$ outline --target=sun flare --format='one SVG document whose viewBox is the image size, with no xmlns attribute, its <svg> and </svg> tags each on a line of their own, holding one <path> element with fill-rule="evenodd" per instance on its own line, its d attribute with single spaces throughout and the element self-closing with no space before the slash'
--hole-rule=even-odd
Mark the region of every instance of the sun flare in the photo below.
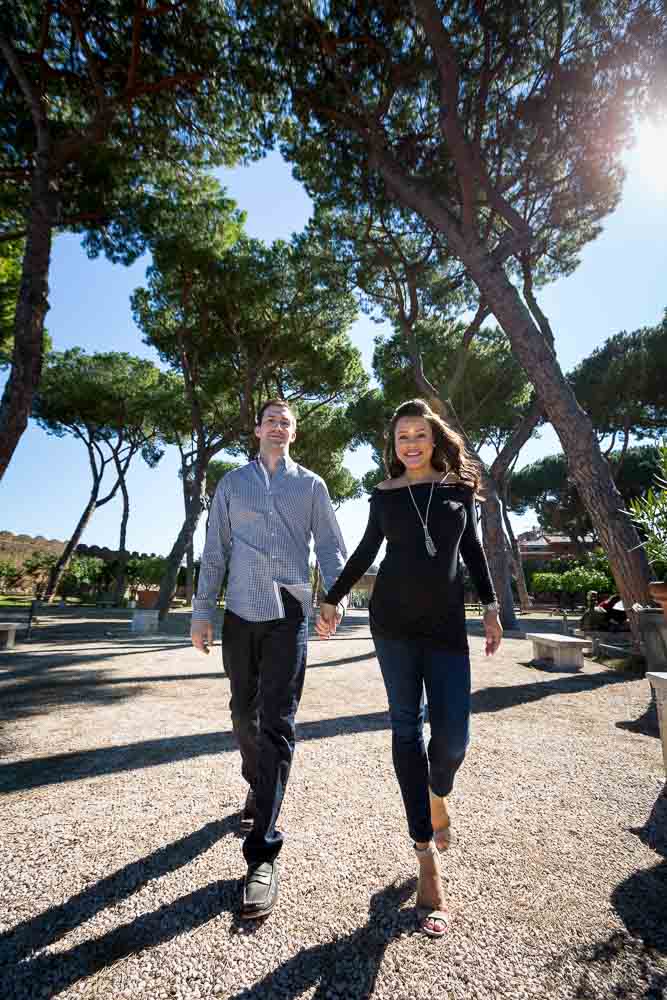
<svg viewBox="0 0 667 1000">
<path fill-rule="evenodd" d="M 636 153 L 639 159 L 639 167 L 643 178 L 653 186 L 667 191 L 667 122 L 656 122 L 646 119 L 640 123 L 637 129 Z"/>
</svg>

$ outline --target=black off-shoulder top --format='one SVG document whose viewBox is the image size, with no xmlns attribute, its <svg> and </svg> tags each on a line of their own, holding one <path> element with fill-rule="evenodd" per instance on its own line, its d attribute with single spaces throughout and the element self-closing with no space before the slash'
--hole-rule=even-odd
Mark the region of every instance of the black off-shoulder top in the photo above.
<svg viewBox="0 0 667 1000">
<path fill-rule="evenodd" d="M 394 638 L 412 638 L 424 640 L 452 651 L 467 651 L 463 582 L 460 561 L 462 556 L 482 603 L 490 603 L 496 599 L 487 561 L 478 533 L 473 490 L 466 485 L 441 483 L 434 486 L 428 519 L 428 529 L 438 551 L 433 558 L 427 552 L 422 524 L 415 509 L 407 486 L 385 490 L 375 489 L 370 498 L 369 520 L 363 537 L 325 599 L 327 603 L 337 604 L 369 568 L 386 537 L 387 549 L 379 570 L 370 604 L 370 621 L 373 634 Z M 430 490 L 430 483 L 412 485 L 412 493 L 424 519 Z"/>
</svg>

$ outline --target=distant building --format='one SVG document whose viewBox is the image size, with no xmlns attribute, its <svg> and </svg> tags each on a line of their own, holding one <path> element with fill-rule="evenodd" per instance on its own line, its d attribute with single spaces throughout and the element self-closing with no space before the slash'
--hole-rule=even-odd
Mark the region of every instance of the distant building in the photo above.
<svg viewBox="0 0 667 1000">
<path fill-rule="evenodd" d="M 358 606 L 367 607 L 375 585 L 378 569 L 373 565 L 369 569 L 357 582 L 353 587 L 350 593 L 350 606 Z"/>
<path fill-rule="evenodd" d="M 517 540 L 523 561 L 543 561 L 560 557 L 580 556 L 581 552 L 579 547 L 566 535 L 557 533 L 548 533 L 537 527 L 517 535 Z M 593 535 L 587 535 L 584 539 L 583 545 L 587 551 L 592 551 L 595 546 Z"/>
</svg>

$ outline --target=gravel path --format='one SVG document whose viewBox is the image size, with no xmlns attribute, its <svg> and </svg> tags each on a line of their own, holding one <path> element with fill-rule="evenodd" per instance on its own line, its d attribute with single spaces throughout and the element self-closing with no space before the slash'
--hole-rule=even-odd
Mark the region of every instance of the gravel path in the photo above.
<svg viewBox="0 0 667 1000">
<path fill-rule="evenodd" d="M 230 731 L 228 683 L 220 673 L 219 649 L 202 658 L 179 636 L 39 642 L 0 657 L 0 1000 L 36 998 L 189 998 L 336 1000 L 436 998 L 662 998 L 667 991 L 667 800 L 659 741 L 649 723 L 647 681 L 609 672 L 590 661 L 579 675 L 530 666 L 530 644 L 519 637 L 507 637 L 497 658 L 485 660 L 480 631 L 472 624 L 474 738 L 451 801 L 457 838 L 444 863 L 445 883 L 455 920 L 446 940 L 431 941 L 418 932 L 414 908 L 415 869 L 392 766 L 385 696 L 363 613 L 351 613 L 346 629 L 333 642 L 311 641 L 294 768 L 281 819 L 288 838 L 281 857 L 281 892 L 278 910 L 260 926 L 240 923 L 238 909 L 243 864 L 236 829 L 244 789 Z"/>
</svg>

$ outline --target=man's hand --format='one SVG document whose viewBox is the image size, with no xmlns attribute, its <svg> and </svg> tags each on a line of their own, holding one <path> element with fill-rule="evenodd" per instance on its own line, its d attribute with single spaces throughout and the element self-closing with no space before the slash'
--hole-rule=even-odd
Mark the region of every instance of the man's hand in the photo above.
<svg viewBox="0 0 667 1000">
<path fill-rule="evenodd" d="M 319 614 L 315 626 L 315 630 L 321 638 L 330 638 L 335 632 L 337 626 L 341 620 L 343 615 L 340 607 L 322 602 L 319 606 Z"/>
<path fill-rule="evenodd" d="M 207 655 L 214 640 L 214 628 L 212 623 L 204 621 L 192 621 L 191 626 L 191 638 L 193 646 L 199 651 Z"/>
<path fill-rule="evenodd" d="M 483 621 L 486 639 L 486 644 L 485 651 L 487 656 L 493 655 L 498 649 L 502 639 L 503 631 L 502 626 L 499 620 L 497 611 L 493 610 L 485 611 Z"/>
</svg>

